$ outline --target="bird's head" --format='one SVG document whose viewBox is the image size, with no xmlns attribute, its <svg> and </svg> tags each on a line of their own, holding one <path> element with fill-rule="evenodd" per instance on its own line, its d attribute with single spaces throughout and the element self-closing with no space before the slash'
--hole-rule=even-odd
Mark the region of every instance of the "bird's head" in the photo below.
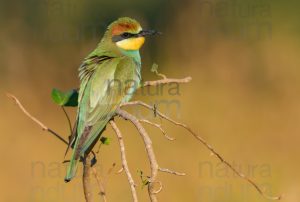
<svg viewBox="0 0 300 202">
<path fill-rule="evenodd" d="M 154 35 L 159 33 L 153 30 L 143 30 L 140 24 L 135 20 L 127 17 L 122 17 L 124 18 L 120 18 L 109 25 L 107 32 L 110 39 L 118 48 L 124 51 L 132 51 L 139 50 L 144 43 L 145 39 L 146 36 L 150 35 Z"/>
</svg>

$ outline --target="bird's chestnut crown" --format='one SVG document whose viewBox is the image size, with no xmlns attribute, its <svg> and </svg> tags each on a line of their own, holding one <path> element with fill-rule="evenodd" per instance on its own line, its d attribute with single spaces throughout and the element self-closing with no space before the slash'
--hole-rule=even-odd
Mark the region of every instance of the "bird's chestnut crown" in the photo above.
<svg viewBox="0 0 300 202">
<path fill-rule="evenodd" d="M 110 27 L 111 31 L 112 40 L 120 49 L 132 51 L 133 50 L 139 50 L 144 43 L 145 41 L 145 36 L 157 34 L 157 32 L 153 30 L 143 30 L 139 23 L 135 20 L 130 18 L 121 18 L 116 21 L 116 22 L 112 23 Z"/>
</svg>

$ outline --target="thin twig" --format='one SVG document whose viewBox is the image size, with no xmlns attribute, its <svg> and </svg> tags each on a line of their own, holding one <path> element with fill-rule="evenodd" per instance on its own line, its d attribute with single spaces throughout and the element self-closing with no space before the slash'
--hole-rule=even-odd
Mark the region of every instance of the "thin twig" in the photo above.
<svg viewBox="0 0 300 202">
<path fill-rule="evenodd" d="M 100 193 L 99 193 L 103 199 L 104 202 L 107 202 L 105 189 L 103 184 L 102 181 L 98 175 L 97 170 L 95 167 L 92 167 L 92 171 L 99 187 L 100 191 Z"/>
<path fill-rule="evenodd" d="M 123 166 L 115 173 L 117 174 L 121 174 L 123 172 L 124 168 Z"/>
<path fill-rule="evenodd" d="M 159 169 L 157 162 L 152 146 L 152 142 L 148 134 L 142 125 L 136 117 L 132 115 L 127 112 L 120 109 L 117 109 L 116 113 L 121 117 L 127 120 L 131 121 L 138 131 L 142 138 L 144 142 L 148 157 L 149 161 L 150 161 L 151 175 L 149 179 L 148 190 L 149 195 L 150 199 L 152 202 L 156 202 L 157 201 L 156 194 L 154 190 L 154 184 L 156 181 L 157 174 L 158 172 L 158 167 Z"/>
<path fill-rule="evenodd" d="M 163 78 L 163 79 L 167 79 L 166 75 L 165 75 L 161 73 L 158 73 L 157 71 L 156 75 Z"/>
<path fill-rule="evenodd" d="M 164 172 L 175 175 L 181 176 L 185 176 L 187 174 L 183 173 L 182 173 L 170 170 L 171 169 L 163 168 L 159 168 L 160 173 L 161 172 Z"/>
<path fill-rule="evenodd" d="M 117 136 L 119 143 L 121 154 L 122 167 L 124 170 L 127 176 L 131 191 L 133 200 L 135 202 L 139 201 L 138 200 L 136 190 L 135 188 L 136 186 L 133 179 L 129 169 L 126 157 L 125 146 L 121 132 L 114 121 L 112 120 L 111 119 L 110 124 L 115 132 Z"/>
<path fill-rule="evenodd" d="M 36 118 L 29 113 L 20 102 L 14 95 L 7 93 L 7 97 L 11 98 L 15 103 L 27 117 L 28 117 L 34 122 L 39 125 L 42 129 L 42 130 L 47 131 L 52 134 L 57 138 L 64 143 L 68 145 L 68 142 L 57 133 L 51 129 L 49 128 L 44 124 Z"/>
<path fill-rule="evenodd" d="M 142 86 L 143 87 L 150 86 L 154 86 L 162 84 L 175 83 L 188 83 L 193 79 L 190 77 L 186 77 L 182 79 L 178 79 L 170 78 L 162 77 L 164 78 L 160 80 L 150 81 L 145 81 Z"/>
<path fill-rule="evenodd" d="M 231 170 L 241 178 L 245 180 L 251 184 L 264 198 L 271 200 L 279 200 L 283 197 L 281 196 L 270 196 L 263 191 L 255 182 L 246 176 L 242 173 L 241 173 L 237 170 L 228 162 L 218 153 L 217 153 L 211 145 L 206 142 L 203 138 L 198 135 L 189 127 L 185 124 L 178 122 L 174 120 L 157 110 L 156 110 L 156 114 L 162 118 L 178 126 L 180 126 L 184 128 L 188 131 L 209 150 L 223 163 L 228 166 Z M 122 104 L 121 107 L 124 106 L 140 105 L 153 111 L 155 110 L 154 107 L 151 106 L 143 102 L 139 101 L 132 101 L 134 102 L 130 102 Z"/>
<path fill-rule="evenodd" d="M 160 124 L 154 123 L 150 121 L 145 119 L 142 119 L 138 121 L 145 123 L 146 123 L 153 126 L 158 128 L 162 132 L 166 139 L 170 140 L 171 141 L 175 140 L 175 138 L 173 138 L 167 135 L 167 134 L 164 130 Z"/>
<path fill-rule="evenodd" d="M 72 126 L 69 115 L 67 113 L 64 107 L 65 106 L 61 106 L 61 108 L 63 111 L 67 119 L 70 131 L 71 134 L 72 132 Z"/>
<path fill-rule="evenodd" d="M 36 118 L 29 113 L 24 107 L 21 103 L 15 96 L 11 94 L 7 94 L 8 97 L 12 99 L 15 103 L 21 110 L 25 115 L 42 128 L 42 130 L 46 131 L 52 134 L 62 142 L 68 145 L 68 142 L 65 140 L 57 133 L 48 127 Z M 90 174 L 91 162 L 90 155 L 89 154 L 88 159 L 84 159 L 84 166 L 83 181 L 84 195 L 85 193 L 86 202 L 92 202 L 92 191 L 91 193 L 92 188 L 90 184 Z"/>
<path fill-rule="evenodd" d="M 163 187 L 162 183 L 159 181 L 154 182 L 158 184 L 159 184 L 159 188 L 157 190 L 153 190 L 153 193 L 156 194 L 160 193 L 162 191 Z"/>
</svg>

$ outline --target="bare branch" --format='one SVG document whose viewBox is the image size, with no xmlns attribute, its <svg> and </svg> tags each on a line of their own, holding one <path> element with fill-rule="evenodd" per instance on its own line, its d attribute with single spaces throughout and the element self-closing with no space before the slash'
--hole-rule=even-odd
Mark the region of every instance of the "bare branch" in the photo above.
<svg viewBox="0 0 300 202">
<path fill-rule="evenodd" d="M 161 74 L 161 78 L 162 77 L 164 78 L 160 80 L 149 81 L 145 81 L 142 86 L 143 87 L 150 86 L 154 86 L 162 84 L 175 83 L 188 83 L 193 79 L 190 77 L 186 77 L 182 79 L 167 78 L 167 77 Z"/>
<path fill-rule="evenodd" d="M 57 133 L 51 129 L 49 128 L 44 124 L 36 118 L 29 113 L 23 106 L 20 102 L 14 95 L 10 94 L 7 93 L 7 97 L 11 98 L 15 103 L 27 117 L 28 117 L 34 122 L 39 125 L 42 129 L 42 130 L 47 131 L 52 134 L 57 138 L 64 143 L 68 145 L 68 142 Z"/>
<path fill-rule="evenodd" d="M 186 174 L 177 172 L 164 168 L 159 168 L 155 155 L 153 151 L 151 139 L 142 125 L 141 122 L 149 124 L 160 129 L 166 138 L 170 140 L 174 140 L 174 138 L 169 137 L 160 125 L 146 120 L 139 120 L 134 116 L 123 110 L 117 109 L 116 114 L 123 118 L 132 122 L 143 139 L 147 153 L 150 162 L 151 174 L 149 178 L 148 191 L 150 199 L 155 202 L 157 201 L 156 194 L 162 190 L 162 183 L 156 180 L 158 171 L 159 171 L 181 176 Z M 245 180 L 249 183 L 265 198 L 271 200 L 280 200 L 283 196 L 275 196 L 275 197 L 267 195 L 257 184 L 242 173 L 237 170 L 229 163 L 209 144 L 202 137 L 198 135 L 189 127 L 186 124 L 178 122 L 158 111 L 155 106 L 153 107 L 141 101 L 135 101 L 122 104 L 120 107 L 128 106 L 139 105 L 151 110 L 160 117 L 176 125 L 184 128 L 207 148 L 214 155 L 223 163 L 227 166 L 236 174 L 241 178 Z M 114 122 L 112 120 L 110 123 L 117 134 L 121 150 L 122 166 L 126 173 L 130 184 L 133 200 L 137 201 L 135 186 L 134 182 L 128 168 L 125 153 L 125 148 L 121 133 Z M 92 197 L 90 181 L 90 176 L 92 170 L 99 184 L 97 176 L 91 166 L 91 156 L 87 155 L 84 160 L 83 184 L 85 197 L 87 202 L 92 201 Z M 47 131 L 66 144 L 68 144 L 68 142 L 58 134 L 49 128 L 28 112 L 19 101 L 16 97 L 10 94 L 6 95 L 12 99 L 27 117 L 28 117 L 37 124 L 45 131 Z M 187 83 L 191 81 L 192 77 L 186 77 L 182 79 L 178 79 L 168 78 L 164 75 L 156 72 L 157 76 L 162 77 L 162 79 L 154 81 L 147 81 L 140 87 L 153 86 L 171 83 Z M 160 186 L 158 190 L 154 190 L 155 183 L 158 183 Z M 104 193 L 104 201 L 106 201 L 104 189 L 100 187 L 101 193 Z M 69 118 L 67 116 L 70 127 L 71 126 Z M 118 172 L 122 172 L 122 169 Z M 63 107 L 64 112 L 66 112 Z"/>
<path fill-rule="evenodd" d="M 90 181 L 91 180 L 90 178 L 92 170 L 91 168 L 92 168 L 91 162 L 92 158 L 93 158 L 91 154 L 88 154 L 88 155 L 84 157 L 83 162 L 83 178 L 82 176 L 83 186 L 84 194 L 86 202 L 92 202 L 93 200 L 92 187 Z"/>
<path fill-rule="evenodd" d="M 21 103 L 15 96 L 11 94 L 7 94 L 8 97 L 12 99 L 15 103 L 21 110 L 25 115 L 42 128 L 42 130 L 46 131 L 52 134 L 62 142 L 68 145 L 68 142 L 65 140 L 57 133 L 48 127 L 36 118 L 29 113 L 24 107 Z M 88 158 L 84 159 L 84 164 L 83 183 L 84 193 L 86 200 L 86 202 L 91 202 L 92 200 L 92 191 L 91 193 L 92 188 L 90 184 L 90 177 L 91 159 L 91 155 L 89 155 Z"/>
<path fill-rule="evenodd" d="M 92 171 L 99 187 L 100 191 L 100 193 L 99 193 L 103 199 L 104 202 L 105 202 L 107 201 L 106 196 L 106 194 L 104 186 L 102 182 L 102 181 L 98 175 L 97 170 L 95 167 L 92 167 Z"/>
<path fill-rule="evenodd" d="M 181 176 L 185 176 L 187 174 L 183 173 L 182 173 L 170 170 L 171 169 L 163 168 L 159 168 L 159 171 L 164 172 L 175 175 Z"/>
<path fill-rule="evenodd" d="M 152 142 L 148 134 L 142 125 L 136 117 L 132 115 L 127 112 L 120 109 L 117 109 L 116 113 L 121 117 L 127 120 L 131 121 L 138 131 L 142 138 L 144 142 L 148 157 L 149 161 L 150 161 L 151 175 L 149 179 L 148 191 L 150 199 L 152 202 L 156 202 L 157 201 L 156 194 L 154 190 L 154 184 L 156 181 L 157 174 L 158 172 L 158 167 L 159 169 L 157 162 L 152 146 Z"/>
<path fill-rule="evenodd" d="M 144 119 L 138 121 L 145 123 L 146 123 L 153 126 L 159 128 L 157 129 L 161 129 L 160 130 L 167 139 L 171 141 L 175 140 L 175 138 L 173 138 L 167 135 L 167 134 L 164 130 L 160 124 L 154 123 L 148 120 Z"/>
<path fill-rule="evenodd" d="M 125 146 L 124 144 L 122 135 L 119 129 L 116 124 L 112 119 L 110 122 L 110 124 L 115 132 L 117 136 L 119 142 L 121 154 L 122 167 L 124 170 L 127 176 L 129 184 L 130 184 L 131 194 L 132 192 L 133 201 L 136 202 L 138 201 L 137 195 L 135 187 L 136 186 L 133 179 L 129 169 L 126 157 Z"/>
<path fill-rule="evenodd" d="M 279 200 L 283 197 L 281 196 L 270 196 L 263 191 L 255 182 L 246 176 L 242 173 L 241 173 L 237 170 L 228 162 L 218 153 L 217 153 L 211 145 L 206 142 L 203 138 L 198 135 L 189 127 L 185 124 L 176 121 L 167 116 L 159 111 L 153 107 L 143 102 L 139 101 L 132 101 L 134 102 L 130 102 L 122 104 L 121 107 L 126 106 L 139 105 L 149 109 L 153 111 L 155 110 L 156 114 L 160 117 L 178 126 L 180 126 L 184 128 L 188 131 L 209 150 L 223 163 L 228 166 L 231 170 L 241 178 L 245 180 L 249 183 L 265 198 L 271 200 Z"/>
</svg>

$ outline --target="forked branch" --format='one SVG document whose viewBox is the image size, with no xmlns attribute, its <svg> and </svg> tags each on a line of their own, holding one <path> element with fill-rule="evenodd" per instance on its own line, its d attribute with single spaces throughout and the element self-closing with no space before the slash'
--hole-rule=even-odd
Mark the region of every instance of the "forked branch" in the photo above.
<svg viewBox="0 0 300 202">
<path fill-rule="evenodd" d="M 150 198 L 152 202 L 156 202 L 157 200 L 154 188 L 154 184 L 156 181 L 156 179 L 158 171 L 158 164 L 153 150 L 152 143 L 152 142 L 148 134 L 144 128 L 136 117 L 132 115 L 127 112 L 120 109 L 118 109 L 116 113 L 121 117 L 132 122 L 138 131 L 142 138 L 144 142 L 148 157 L 149 161 L 150 161 L 151 175 L 149 179 L 148 191 L 149 195 Z"/>
<path fill-rule="evenodd" d="M 132 192 L 133 201 L 136 202 L 138 201 L 136 190 L 135 188 L 136 186 L 133 179 L 129 169 L 126 157 L 125 148 L 125 146 L 121 132 L 114 121 L 112 120 L 111 119 L 110 124 L 115 132 L 119 142 L 121 154 L 122 167 L 124 170 L 127 176 L 129 184 L 130 184 L 131 194 Z"/>
<path fill-rule="evenodd" d="M 145 119 L 138 120 L 141 121 L 139 122 L 146 123 L 153 126 L 157 128 L 162 132 L 166 139 L 170 140 L 171 141 L 175 140 L 175 138 L 173 138 L 167 135 L 167 134 L 160 124 L 154 123 L 150 121 Z"/>
<path fill-rule="evenodd" d="M 157 161 L 152 145 L 152 142 L 147 132 L 142 125 L 140 121 L 136 117 L 129 113 L 123 110 L 119 109 L 117 109 L 116 114 L 120 116 L 122 118 L 126 120 L 129 120 L 135 126 L 143 140 L 146 150 L 148 158 L 150 163 L 151 173 L 150 177 L 149 177 L 147 185 L 148 185 L 148 192 L 150 199 L 152 202 L 156 202 L 157 201 L 156 194 L 158 194 L 162 189 L 162 184 L 161 182 L 156 180 L 157 175 L 159 171 L 180 176 L 186 175 L 184 174 L 186 173 L 175 172 L 177 171 L 172 171 L 169 169 L 164 168 L 160 168 Z M 155 191 L 155 184 L 159 184 L 159 188 Z"/>
<path fill-rule="evenodd" d="M 180 126 L 184 128 L 206 147 L 210 152 L 214 155 L 223 163 L 227 166 L 236 174 L 241 178 L 245 180 L 249 183 L 265 198 L 269 200 L 279 200 L 283 197 L 281 196 L 271 196 L 267 194 L 252 180 L 242 173 L 241 173 L 237 170 L 227 161 L 217 152 L 216 152 L 214 148 L 209 144 L 200 136 L 195 133 L 190 127 L 185 124 L 176 121 L 167 116 L 156 109 L 156 108 L 145 103 L 140 101 L 132 101 L 134 102 L 130 102 L 122 104 L 121 107 L 128 106 L 138 105 L 146 108 L 151 110 L 157 115 L 163 119 L 164 119 L 178 126 Z"/>
<path fill-rule="evenodd" d="M 121 109 L 122 107 L 129 106 L 134 106 L 138 105 L 151 110 L 158 116 L 172 123 L 185 129 L 199 141 L 214 155 L 223 163 L 228 166 L 231 170 L 241 178 L 245 180 L 249 183 L 265 198 L 271 200 L 280 200 L 282 196 L 270 196 L 263 191 L 255 182 L 237 170 L 217 152 L 214 149 L 211 145 L 206 142 L 203 138 L 198 135 L 189 127 L 185 124 L 176 121 L 167 116 L 159 111 L 154 107 L 140 101 L 135 101 L 122 104 L 117 110 L 116 113 L 120 117 L 133 123 L 136 128 L 143 139 L 150 165 L 151 171 L 151 175 L 148 181 L 148 190 L 149 196 L 152 202 L 157 202 L 156 194 L 160 192 L 163 187 L 161 182 L 156 180 L 158 171 L 181 176 L 185 175 L 185 173 L 176 172 L 166 168 L 159 167 L 153 149 L 151 140 L 147 132 L 144 128 L 141 123 L 146 123 L 158 128 L 165 136 L 168 140 L 173 140 L 173 138 L 169 137 L 163 129 L 161 125 L 151 122 L 148 120 L 139 120 L 131 114 Z M 125 152 L 125 146 L 123 140 L 122 134 L 113 120 L 111 120 L 110 123 L 118 138 L 121 152 L 122 168 L 126 173 L 134 202 L 138 201 L 134 182 L 127 163 Z M 85 197 L 87 202 L 92 201 L 92 196 L 90 184 L 90 176 L 93 168 L 91 167 L 90 162 L 91 155 L 87 155 L 84 161 L 84 165 L 83 184 Z M 52 134 L 67 145 L 69 143 L 58 134 L 49 128 L 28 112 L 14 95 L 7 94 L 8 97 L 12 99 L 23 112 L 27 116 L 44 130 Z M 191 81 L 191 77 L 187 77 L 182 79 L 171 79 L 162 74 L 159 74 L 156 70 L 156 74 L 162 78 L 161 80 L 151 81 L 146 81 L 141 87 L 154 86 L 162 84 L 175 83 L 187 83 Z M 159 184 L 159 188 L 155 191 L 155 184 Z M 106 202 L 105 194 L 103 198 Z"/>
</svg>

